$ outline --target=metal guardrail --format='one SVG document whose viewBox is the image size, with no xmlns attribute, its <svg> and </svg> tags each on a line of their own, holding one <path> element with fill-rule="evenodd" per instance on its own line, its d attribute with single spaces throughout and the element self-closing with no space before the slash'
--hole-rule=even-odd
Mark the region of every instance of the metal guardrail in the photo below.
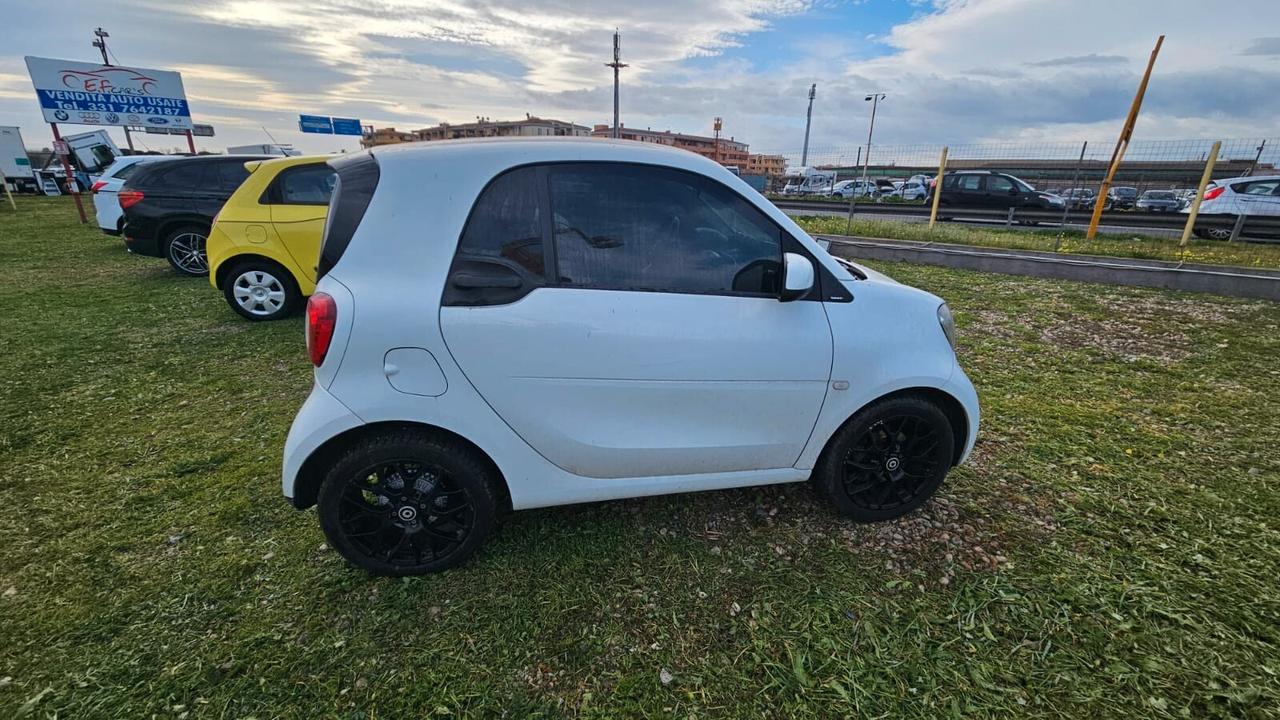
<svg viewBox="0 0 1280 720">
<path fill-rule="evenodd" d="M 1060 223 L 1063 218 L 1062 210 L 1047 210 L 1015 208 L 1012 215 L 1005 209 L 949 206 L 939 210 L 939 217 L 980 219 L 995 221 Z M 1187 216 L 1182 213 L 1164 212 L 1112 211 L 1103 212 L 1101 224 L 1105 225 L 1180 230 L 1185 226 Z M 855 217 L 860 214 L 893 215 L 927 217 L 930 213 L 929 205 L 857 202 L 853 204 Z M 850 203 L 833 201 L 773 199 L 774 205 L 783 210 L 816 210 L 844 213 L 849 213 Z M 1242 229 L 1246 233 L 1280 237 L 1280 217 L 1260 216 L 1247 216 Z M 1196 228 L 1230 230 L 1236 225 L 1237 215 L 1201 215 L 1197 219 Z M 1090 222 L 1091 213 L 1082 211 L 1067 212 L 1067 224 L 1086 225 Z"/>
</svg>

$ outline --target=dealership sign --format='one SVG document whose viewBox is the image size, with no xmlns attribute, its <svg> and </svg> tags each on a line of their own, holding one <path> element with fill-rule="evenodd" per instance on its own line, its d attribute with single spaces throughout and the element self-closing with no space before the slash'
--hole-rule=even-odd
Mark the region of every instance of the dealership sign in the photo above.
<svg viewBox="0 0 1280 720">
<path fill-rule="evenodd" d="M 153 127 L 188 131 L 192 126 L 189 108 L 180 74 L 176 72 L 58 60 L 27 56 L 25 60 L 46 121 L 79 124 Z"/>
</svg>

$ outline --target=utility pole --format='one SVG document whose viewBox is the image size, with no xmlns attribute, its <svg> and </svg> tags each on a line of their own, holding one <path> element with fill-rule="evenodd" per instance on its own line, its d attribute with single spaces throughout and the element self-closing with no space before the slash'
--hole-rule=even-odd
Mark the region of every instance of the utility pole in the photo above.
<svg viewBox="0 0 1280 720">
<path fill-rule="evenodd" d="M 716 117 L 713 124 L 714 138 L 714 158 L 716 162 L 723 164 L 722 159 L 722 154 L 720 148 L 720 138 L 722 127 L 722 117 Z"/>
<path fill-rule="evenodd" d="M 878 101 L 886 97 L 885 93 L 873 93 L 864 98 L 865 101 L 870 101 L 874 104 L 871 116 L 866 152 L 864 155 L 864 168 L 862 176 L 862 180 L 861 191 L 865 193 L 869 196 L 870 194 L 867 189 L 867 182 L 872 143 L 872 138 L 874 130 L 874 123 Z"/>
<path fill-rule="evenodd" d="M 809 142 L 811 121 L 813 103 L 816 96 L 816 82 L 810 86 L 808 97 L 808 108 L 806 118 L 806 125 L 801 163 L 801 167 L 807 167 L 807 158 Z"/>
<path fill-rule="evenodd" d="M 91 42 L 91 46 L 97 48 L 101 53 L 104 66 L 111 66 L 107 47 L 106 38 L 109 37 L 109 33 L 99 26 L 93 33 L 97 39 Z M 130 131 L 127 125 L 123 127 L 129 151 L 134 151 L 134 147 Z"/>
<path fill-rule="evenodd" d="M 608 67 L 613 68 L 614 80 L 613 105 L 613 121 L 611 137 L 616 139 L 620 137 L 619 108 L 619 72 L 621 68 L 627 67 L 627 65 L 621 62 L 620 51 L 620 36 L 616 28 L 613 37 L 613 62 L 604 64 Z"/>
<path fill-rule="evenodd" d="M 103 64 L 109 66 L 111 65 L 108 57 L 108 53 L 106 43 L 106 39 L 110 35 L 99 26 L 93 33 L 97 38 L 90 44 L 94 47 L 100 50 L 103 60 Z"/>
</svg>

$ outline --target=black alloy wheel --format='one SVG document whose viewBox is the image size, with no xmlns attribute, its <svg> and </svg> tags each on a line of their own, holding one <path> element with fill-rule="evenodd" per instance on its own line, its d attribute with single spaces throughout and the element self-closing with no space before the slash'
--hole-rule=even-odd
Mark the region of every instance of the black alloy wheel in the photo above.
<svg viewBox="0 0 1280 720">
<path fill-rule="evenodd" d="M 489 469 L 464 449 L 446 441 L 407 433 L 364 440 L 333 465 L 321 488 L 318 506 L 322 528 L 335 549 L 353 564 L 375 574 L 401 576 L 434 572 L 461 564 L 475 552 L 494 526 L 496 506 Z"/>
<path fill-rule="evenodd" d="M 815 481 L 842 514 L 861 521 L 887 520 L 907 514 L 923 505 L 940 487 L 954 460 L 955 438 L 946 414 L 931 401 L 920 397 L 904 396 L 875 403 L 858 414 L 839 431 L 815 472 Z"/>
</svg>

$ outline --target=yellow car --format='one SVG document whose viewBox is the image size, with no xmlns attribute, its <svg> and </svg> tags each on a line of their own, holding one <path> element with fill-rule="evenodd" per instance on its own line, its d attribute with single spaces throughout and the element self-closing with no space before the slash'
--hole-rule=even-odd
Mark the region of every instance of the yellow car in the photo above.
<svg viewBox="0 0 1280 720">
<path fill-rule="evenodd" d="M 245 162 L 250 174 L 228 200 L 215 218 L 206 246 L 211 284 L 222 292 L 231 308 L 250 321 L 273 320 L 287 316 L 301 305 L 303 298 L 314 292 L 316 269 L 329 200 L 336 178 L 323 155 Z"/>
</svg>

